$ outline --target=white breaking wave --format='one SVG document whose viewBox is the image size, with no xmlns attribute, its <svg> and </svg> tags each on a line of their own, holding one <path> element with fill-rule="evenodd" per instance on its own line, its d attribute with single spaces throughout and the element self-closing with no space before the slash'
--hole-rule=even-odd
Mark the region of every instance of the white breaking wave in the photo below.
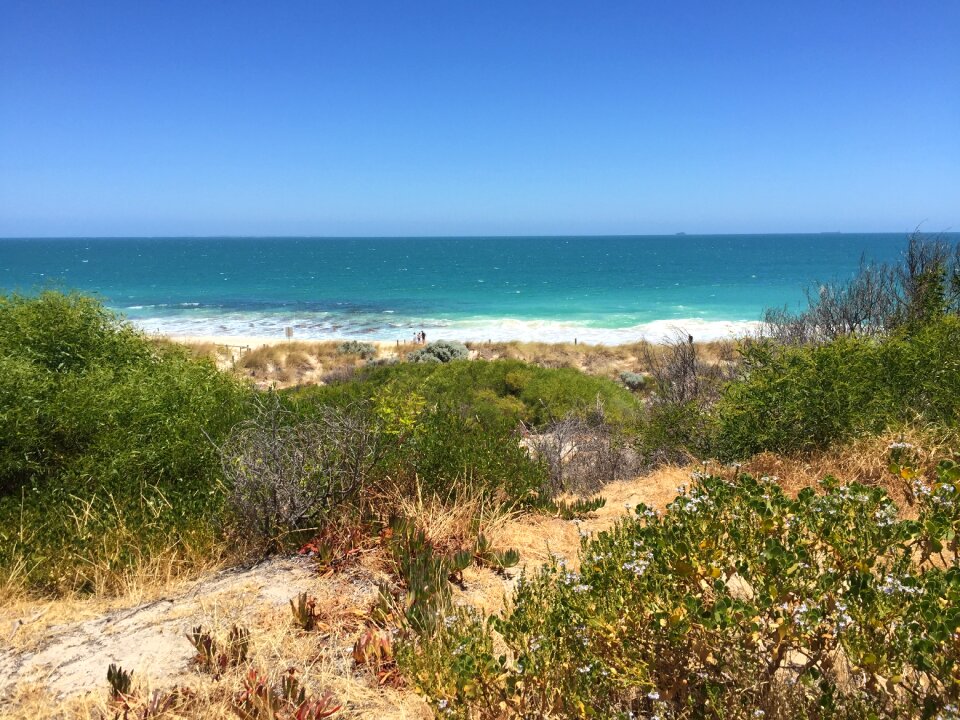
<svg viewBox="0 0 960 720">
<path fill-rule="evenodd" d="M 582 322 L 507 318 L 481 318 L 467 320 L 409 319 L 400 320 L 393 315 L 388 325 L 369 317 L 360 319 L 342 317 L 301 317 L 270 314 L 231 314 L 202 317 L 181 317 L 130 318 L 131 323 L 147 332 L 181 337 L 243 336 L 274 340 L 286 337 L 286 328 L 292 328 L 295 340 L 338 340 L 359 338 L 384 341 L 409 340 L 416 331 L 424 330 L 428 340 L 447 339 L 468 342 L 503 342 L 514 341 L 556 343 L 577 342 L 591 344 L 620 345 L 644 340 L 658 342 L 675 337 L 689 335 L 699 342 L 740 337 L 753 333 L 759 327 L 759 322 L 738 320 L 707 320 L 700 318 L 687 318 L 656 320 L 626 327 L 608 328 L 592 326 Z"/>
<path fill-rule="evenodd" d="M 465 341 L 520 341 L 556 343 L 577 341 L 592 344 L 614 345 L 631 343 L 643 340 L 658 342 L 679 335 L 690 335 L 699 341 L 713 340 L 744 336 L 751 333 L 758 328 L 759 322 L 743 321 L 705 320 L 701 318 L 689 318 L 657 320 L 619 328 L 602 328 L 575 322 L 508 319 L 493 321 L 473 321 L 454 323 L 442 329 L 444 337 Z"/>
</svg>

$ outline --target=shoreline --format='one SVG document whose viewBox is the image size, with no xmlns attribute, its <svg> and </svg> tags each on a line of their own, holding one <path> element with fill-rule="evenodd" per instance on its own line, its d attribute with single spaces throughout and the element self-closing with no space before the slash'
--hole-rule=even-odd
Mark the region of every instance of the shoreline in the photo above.
<svg viewBox="0 0 960 720">
<path fill-rule="evenodd" d="M 132 324 L 150 337 L 163 338 L 186 344 L 212 344 L 252 348 L 296 342 L 316 343 L 353 341 L 368 342 L 383 348 L 413 343 L 413 334 L 422 329 L 426 332 L 428 342 L 443 339 L 477 344 L 494 343 L 508 343 L 577 344 L 603 346 L 631 345 L 640 342 L 662 343 L 675 337 L 691 336 L 698 342 L 734 340 L 754 333 L 760 326 L 759 321 L 729 320 L 708 321 L 697 318 L 658 320 L 623 328 L 597 328 L 569 322 L 516 320 L 507 318 L 474 325 L 433 326 L 429 324 L 399 328 L 384 328 L 367 332 L 340 333 L 296 324 L 263 328 L 252 328 L 250 332 L 235 332 L 226 328 L 219 332 L 199 327 L 195 333 L 180 327 L 158 327 L 156 322 L 131 320 Z M 292 335 L 287 336 L 286 327 L 292 328 Z"/>
</svg>

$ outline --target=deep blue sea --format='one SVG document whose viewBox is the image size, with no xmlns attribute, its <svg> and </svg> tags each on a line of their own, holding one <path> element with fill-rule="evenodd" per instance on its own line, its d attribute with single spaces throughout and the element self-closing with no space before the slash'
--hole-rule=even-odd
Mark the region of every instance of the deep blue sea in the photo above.
<svg viewBox="0 0 960 720">
<path fill-rule="evenodd" d="M 251 335 L 281 337 L 290 326 L 295 339 L 357 338 L 406 339 L 422 328 L 429 340 L 442 337 L 468 340 L 507 339 L 617 343 L 664 336 L 675 326 L 704 339 L 744 330 L 759 319 L 765 306 L 800 306 L 806 286 L 852 275 L 863 256 L 880 261 L 895 260 L 905 245 L 905 233 L 877 234 L 438 238 L 142 238 L 0 239 L 0 289 L 27 293 L 48 287 L 93 292 L 144 330 L 175 335 Z"/>
</svg>

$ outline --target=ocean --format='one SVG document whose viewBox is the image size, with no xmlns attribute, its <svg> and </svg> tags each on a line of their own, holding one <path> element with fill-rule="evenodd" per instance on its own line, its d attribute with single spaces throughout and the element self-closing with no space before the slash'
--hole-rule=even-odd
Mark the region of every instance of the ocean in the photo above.
<svg viewBox="0 0 960 720">
<path fill-rule="evenodd" d="M 862 256 L 879 261 L 895 260 L 906 244 L 906 234 L 700 235 L 587 237 L 261 238 L 142 238 L 0 239 L 0 289 L 29 293 L 45 288 L 72 289 L 93 293 L 144 331 L 187 336 L 223 335 L 281 337 L 291 327 L 294 339 L 408 339 L 422 329 L 428 339 L 558 341 L 614 344 L 663 337 L 679 329 L 705 340 L 748 331 L 768 306 L 801 307 L 805 289 L 815 283 L 852 276 Z"/>
</svg>

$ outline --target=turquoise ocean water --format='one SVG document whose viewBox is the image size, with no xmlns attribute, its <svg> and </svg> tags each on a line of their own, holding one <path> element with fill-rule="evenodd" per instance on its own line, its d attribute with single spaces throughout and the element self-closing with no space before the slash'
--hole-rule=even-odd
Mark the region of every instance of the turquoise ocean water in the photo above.
<svg viewBox="0 0 960 720">
<path fill-rule="evenodd" d="M 880 261 L 894 260 L 905 245 L 905 233 L 879 234 L 441 238 L 140 238 L 0 239 L 0 289 L 31 292 L 48 286 L 94 292 L 144 330 L 179 335 L 249 335 L 282 337 L 287 326 L 298 339 L 355 338 L 406 339 L 422 328 L 430 340 L 442 337 L 469 340 L 506 339 L 619 343 L 664 336 L 676 327 L 705 339 L 747 329 L 767 306 L 798 306 L 810 283 L 851 276 L 863 256 Z"/>
</svg>

